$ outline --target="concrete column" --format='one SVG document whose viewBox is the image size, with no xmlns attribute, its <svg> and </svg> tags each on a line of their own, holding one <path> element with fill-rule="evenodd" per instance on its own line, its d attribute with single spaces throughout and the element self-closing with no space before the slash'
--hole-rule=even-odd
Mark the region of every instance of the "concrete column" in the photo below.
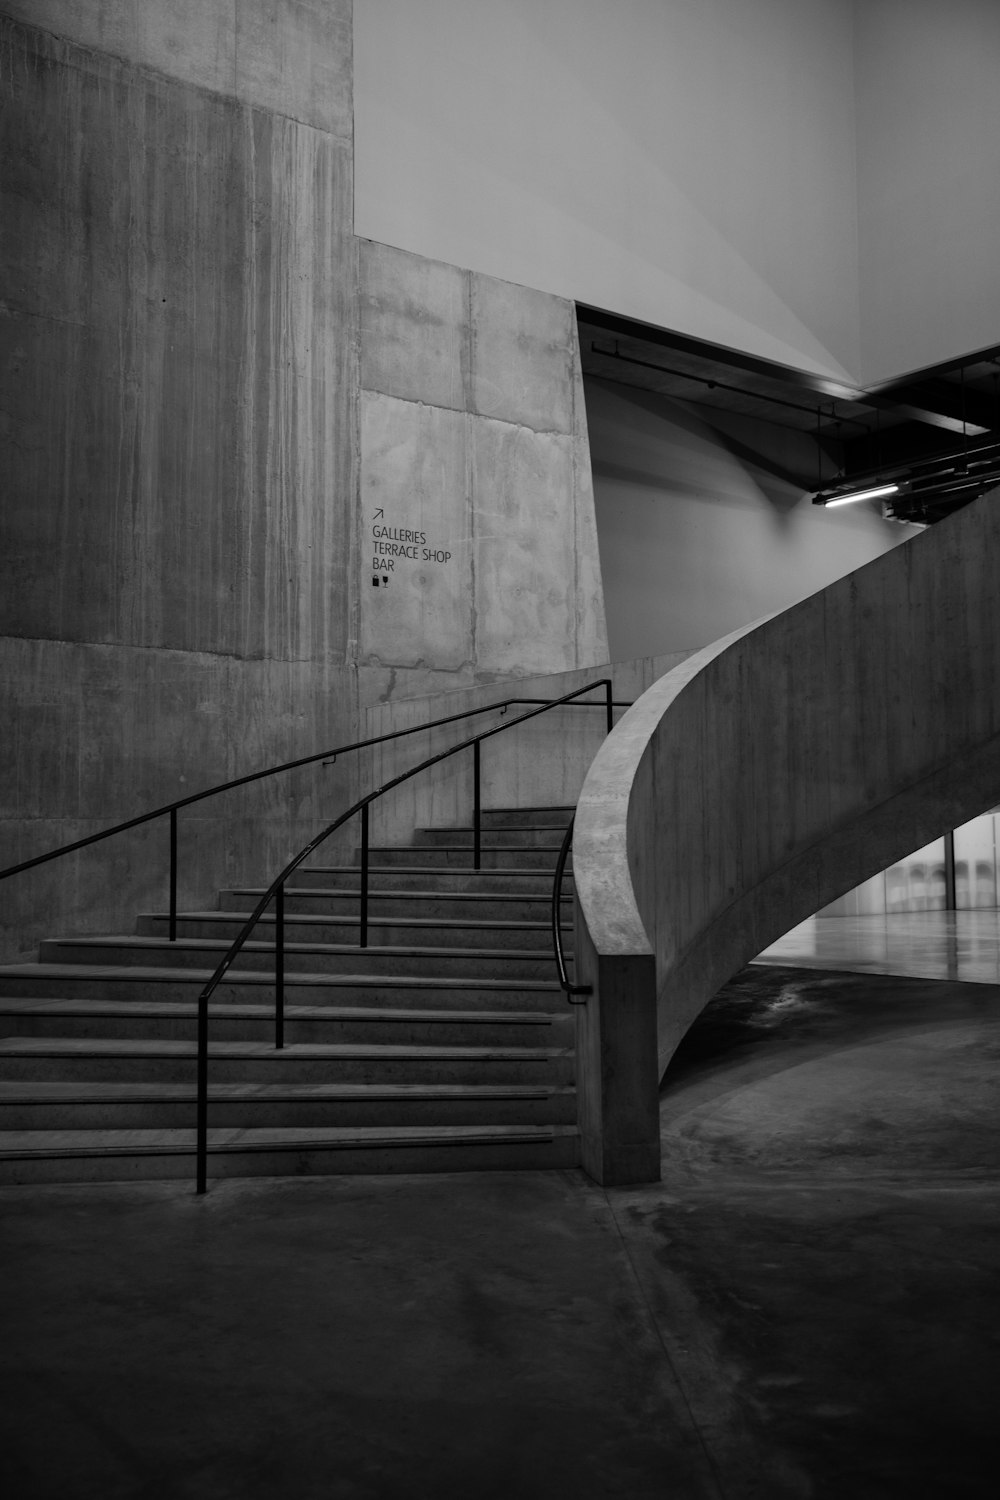
<svg viewBox="0 0 1000 1500">
<path fill-rule="evenodd" d="M 578 1007 L 576 1032 L 578 1119 L 581 1136 L 581 1162 L 586 1172 L 604 1186 L 621 1186 L 660 1180 L 660 1146 L 657 1052 L 657 1004 L 654 954 L 598 955 L 577 906 L 575 946 L 577 983 L 592 985 L 592 994 Z"/>
</svg>

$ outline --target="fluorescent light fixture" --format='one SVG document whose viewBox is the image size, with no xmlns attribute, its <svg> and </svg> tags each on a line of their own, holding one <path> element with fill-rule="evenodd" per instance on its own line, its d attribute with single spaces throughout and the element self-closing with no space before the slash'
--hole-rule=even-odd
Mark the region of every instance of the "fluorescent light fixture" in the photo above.
<svg viewBox="0 0 1000 1500">
<path fill-rule="evenodd" d="M 900 492 L 900 485 L 893 483 L 862 490 L 824 501 L 825 508 L 829 508 L 872 499 L 886 497 Z"/>
</svg>

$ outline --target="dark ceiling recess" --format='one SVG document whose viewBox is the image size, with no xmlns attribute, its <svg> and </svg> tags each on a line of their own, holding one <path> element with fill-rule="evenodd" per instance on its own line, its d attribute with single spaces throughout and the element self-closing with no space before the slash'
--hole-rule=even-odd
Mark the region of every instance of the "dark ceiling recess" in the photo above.
<svg viewBox="0 0 1000 1500">
<path fill-rule="evenodd" d="M 882 501 L 886 513 L 905 521 L 934 522 L 1000 483 L 1000 345 L 866 389 L 860 388 L 579 304 L 577 310 L 584 373 L 659 394 L 693 407 L 705 424 L 716 426 L 724 442 L 748 460 L 813 494 L 816 504 L 830 503 L 859 490 L 891 488 Z M 775 427 L 799 434 L 797 442 L 784 445 L 785 457 L 776 463 Z"/>
</svg>

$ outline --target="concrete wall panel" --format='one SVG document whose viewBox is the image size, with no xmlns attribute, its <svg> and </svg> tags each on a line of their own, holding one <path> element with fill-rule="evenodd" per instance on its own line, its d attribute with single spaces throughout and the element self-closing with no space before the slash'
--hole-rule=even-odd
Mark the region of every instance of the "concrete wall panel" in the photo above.
<svg viewBox="0 0 1000 1500">
<path fill-rule="evenodd" d="M 607 649 L 579 353 L 573 306 L 560 299 L 456 270 L 389 247 L 361 240 L 359 248 L 362 420 L 361 665 L 397 669 L 384 691 L 395 697 L 428 692 L 427 670 L 449 669 L 466 685 L 478 680 L 565 670 L 606 659 Z M 417 568 L 413 560 L 396 559 L 388 588 L 373 586 L 368 540 L 375 522 L 426 533 L 428 546 L 453 557 Z"/>
<path fill-rule="evenodd" d="M 388 664 L 407 668 L 426 666 L 457 671 L 471 663 L 475 608 L 472 576 L 471 517 L 467 499 L 467 418 L 461 413 L 364 392 L 361 409 L 362 477 L 362 562 L 360 662 L 366 665 Z"/>
<path fill-rule="evenodd" d="M 0 868 L 219 780 L 352 739 L 358 686 L 348 661 L 355 487 L 356 352 L 350 140 L 296 121 L 275 100 L 286 65 L 307 86 L 288 28 L 305 28 L 315 63 L 308 86 L 325 94 L 350 63 L 322 52 L 325 44 L 345 46 L 344 6 L 45 5 L 34 6 L 9 7 L 84 44 L 0 19 L 3 119 L 0 248 L 7 273 L 0 319 L 0 369 L 4 484 L 0 672 L 11 749 L 0 768 Z M 357 782 L 350 763 L 260 784 L 181 814 L 181 902 L 205 902 L 224 881 L 260 882 L 346 803 Z M 3 887 L 3 951 L 23 954 L 46 931 L 123 928 L 141 903 L 163 905 L 166 825 L 49 865 Z M 236 100 L 236 15 L 256 24 L 261 72 L 244 46 L 244 103 Z"/>
<path fill-rule="evenodd" d="M 292 118 L 350 141 L 353 127 L 352 0 L 238 0 L 233 9 L 235 33 L 235 93 L 244 103 Z"/>
<path fill-rule="evenodd" d="M 105 54 L 215 93 L 239 98 L 243 103 L 291 117 L 350 141 L 353 125 L 352 82 L 352 0 L 189 0 L 11 0 L 4 0 L 5 15 L 87 49 L 93 54 Z M 18 42 L 14 40 L 10 58 L 17 56 Z"/>
<path fill-rule="evenodd" d="M 472 463 L 476 564 L 476 659 L 481 668 L 502 675 L 517 676 L 551 670 L 568 670 L 578 665 L 575 610 L 575 542 L 572 507 L 574 495 L 572 439 L 562 435 L 532 432 L 529 428 L 484 420 L 474 423 Z"/>
<path fill-rule="evenodd" d="M 9 728 L 7 752 L 0 763 L 0 869 L 207 786 L 300 755 L 333 747 L 355 738 L 354 675 L 350 668 L 274 661 L 242 662 L 221 655 L 7 638 L 0 642 L 0 712 Z M 227 881 L 258 883 L 355 797 L 360 766 L 347 755 L 331 768 L 307 768 L 224 794 L 180 813 L 182 900 L 204 904 Z M 167 829 L 164 821 L 4 883 L 0 948 L 7 956 L 26 952 L 56 924 L 73 930 L 127 930 L 139 903 L 163 905 L 166 874 Z"/>
<path fill-rule="evenodd" d="M 458 411 L 467 410 L 470 379 L 471 332 L 469 321 L 470 273 L 439 262 L 425 260 L 384 245 L 361 242 L 359 260 L 359 314 L 361 349 L 361 382 L 363 389 Z"/>
<path fill-rule="evenodd" d="M 4 12 L 10 17 L 101 54 L 108 54 L 216 92 L 232 92 L 235 77 L 236 45 L 233 7 L 209 0 L 164 0 L 153 6 L 137 0 L 4 0 Z"/>
<path fill-rule="evenodd" d="M 17 584 L 2 591 L 0 630 L 28 635 L 298 657 L 346 649 L 349 514 L 351 503 L 350 393 L 352 325 L 349 153 L 328 136 L 35 36 L 29 65 L 12 76 L 6 131 L 3 248 L 13 268 L 2 321 L 8 417 L 19 441 L 10 447 L 6 561 Z"/>
<path fill-rule="evenodd" d="M 478 275 L 471 278 L 471 315 L 473 342 L 471 409 L 485 416 L 547 432 L 571 433 L 573 418 L 574 331 L 575 317 L 572 303 L 520 286 Z"/>
<path fill-rule="evenodd" d="M 572 332 L 572 376 L 574 493 L 576 497 L 574 512 L 575 577 L 574 600 L 577 638 L 583 652 L 594 650 L 594 656 L 581 655 L 580 661 L 609 659 L 605 593 L 600 554 L 588 418 L 585 400 L 578 332 L 574 318 Z M 629 653 L 619 652 L 619 659 L 625 660 Z"/>
</svg>

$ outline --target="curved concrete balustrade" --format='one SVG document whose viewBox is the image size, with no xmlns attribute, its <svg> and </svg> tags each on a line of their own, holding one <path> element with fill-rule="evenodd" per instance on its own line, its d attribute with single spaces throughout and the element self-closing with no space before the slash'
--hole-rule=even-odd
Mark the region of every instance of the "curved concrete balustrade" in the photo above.
<svg viewBox="0 0 1000 1500">
<path fill-rule="evenodd" d="M 996 491 L 794 607 L 714 643 L 659 680 L 628 711 L 598 754 L 581 791 L 574 842 L 578 978 L 595 989 L 579 1014 L 579 1085 L 585 1168 L 605 1184 L 653 1180 L 659 1175 L 658 1082 L 681 1037 L 718 988 L 771 941 L 839 895 L 902 856 L 1000 801 L 1000 491 Z"/>
</svg>

